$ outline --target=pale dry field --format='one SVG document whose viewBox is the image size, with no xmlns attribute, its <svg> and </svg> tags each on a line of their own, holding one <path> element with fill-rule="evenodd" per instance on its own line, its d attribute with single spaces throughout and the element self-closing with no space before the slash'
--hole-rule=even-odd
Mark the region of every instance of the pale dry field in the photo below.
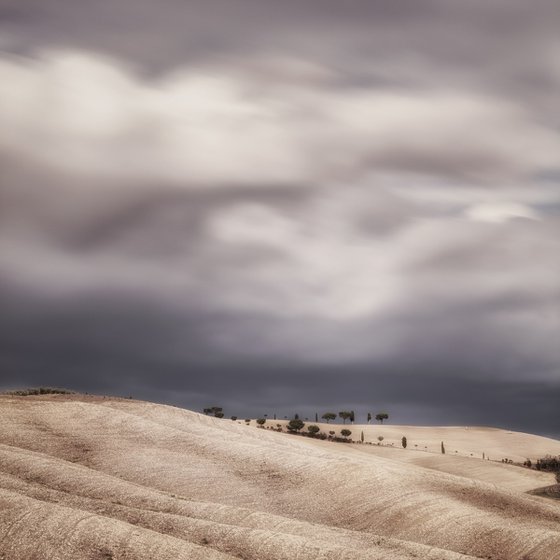
<svg viewBox="0 0 560 560">
<path fill-rule="evenodd" d="M 304 438 L 204 416 L 177 408 L 129 400 L 82 396 L 0 397 L 0 560 L 139 559 L 224 559 L 264 560 L 443 559 L 560 560 L 560 502 L 525 493 L 554 482 L 554 476 L 481 459 L 482 452 L 493 458 L 508 457 L 515 460 L 560 453 L 560 441 L 486 428 L 427 428 L 396 426 L 348 426 L 358 439 L 362 428 L 367 442 L 383 434 L 386 446 L 332 443 Z M 402 434 L 408 436 L 409 450 L 399 449 Z M 437 453 L 441 441 L 446 441 L 447 455 Z"/>
</svg>

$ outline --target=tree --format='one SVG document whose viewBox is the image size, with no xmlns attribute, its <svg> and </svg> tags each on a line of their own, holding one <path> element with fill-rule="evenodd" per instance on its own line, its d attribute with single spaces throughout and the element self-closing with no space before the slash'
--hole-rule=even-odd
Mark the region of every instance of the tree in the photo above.
<svg viewBox="0 0 560 560">
<path fill-rule="evenodd" d="M 215 407 L 211 407 L 205 408 L 203 410 L 204 414 L 214 414 L 215 417 L 221 418 L 224 416 L 222 407 L 218 407 L 214 406 Z"/>
<path fill-rule="evenodd" d="M 315 422 L 318 422 L 318 414 L 316 411 L 315 416 Z"/>
<path fill-rule="evenodd" d="M 354 424 L 355 419 L 355 415 L 354 411 L 350 411 L 350 415 L 349 418 L 352 424 Z"/>
<path fill-rule="evenodd" d="M 326 420 L 327 424 L 328 422 L 329 424 L 330 420 L 335 420 L 337 416 L 336 413 L 330 412 L 328 412 L 322 415 L 322 419 Z"/>
<path fill-rule="evenodd" d="M 389 418 L 389 416 L 387 413 L 384 412 L 376 414 L 375 419 L 383 424 L 383 421 Z"/>
<path fill-rule="evenodd" d="M 260 418 L 256 420 L 257 424 L 262 427 L 266 422 L 266 419 L 264 418 Z"/>
<path fill-rule="evenodd" d="M 405 449 L 407 448 L 407 439 L 404 435 L 401 440 L 402 447 Z"/>
<path fill-rule="evenodd" d="M 441 453 L 444 454 L 445 454 L 445 448 L 443 440 L 441 443 Z"/>
<path fill-rule="evenodd" d="M 382 436 L 378 436 L 377 438 L 379 442 L 378 445 L 384 440 L 384 437 Z"/>
<path fill-rule="evenodd" d="M 295 421 L 296 420 L 299 420 L 299 415 L 296 413 L 294 416 Z"/>
<path fill-rule="evenodd" d="M 338 413 L 339 417 L 343 419 L 343 423 L 345 424 L 346 420 L 350 418 L 351 414 L 349 411 L 342 411 Z"/>
<path fill-rule="evenodd" d="M 341 435 L 345 438 L 348 438 L 351 434 L 352 432 L 350 430 L 346 429 L 342 429 L 341 431 Z"/>
<path fill-rule="evenodd" d="M 308 431 L 310 435 L 314 436 L 319 433 L 320 429 L 317 425 L 309 425 L 307 428 Z"/>
<path fill-rule="evenodd" d="M 361 434 L 361 443 L 364 443 L 364 433 L 362 429 Z"/>
<path fill-rule="evenodd" d="M 304 426 L 305 425 L 303 421 L 298 418 L 293 418 L 295 419 L 290 420 L 288 424 L 287 425 L 288 430 L 294 432 L 299 432 Z"/>
<path fill-rule="evenodd" d="M 371 422 L 372 416 L 370 412 L 368 412 L 367 415 L 367 420 L 368 424 Z"/>
</svg>

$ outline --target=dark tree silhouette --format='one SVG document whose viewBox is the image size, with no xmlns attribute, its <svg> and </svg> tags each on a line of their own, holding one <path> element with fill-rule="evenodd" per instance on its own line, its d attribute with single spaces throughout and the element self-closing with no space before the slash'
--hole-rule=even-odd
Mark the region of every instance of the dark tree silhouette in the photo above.
<svg viewBox="0 0 560 560">
<path fill-rule="evenodd" d="M 375 419 L 383 424 L 383 421 L 389 418 L 389 416 L 387 413 L 383 412 L 376 414 Z"/>
<path fill-rule="evenodd" d="M 298 418 L 293 418 L 295 419 L 290 420 L 287 426 L 288 430 L 294 432 L 299 432 L 304 426 L 305 425 L 303 421 Z"/>
<path fill-rule="evenodd" d="M 204 414 L 208 415 L 212 414 L 216 417 L 221 418 L 224 416 L 222 407 L 217 407 L 213 407 L 204 408 L 203 410 Z"/>
<path fill-rule="evenodd" d="M 342 411 L 338 413 L 339 417 L 343 419 L 343 423 L 345 424 L 346 420 L 350 418 L 351 417 L 351 413 L 348 411 Z"/>
</svg>

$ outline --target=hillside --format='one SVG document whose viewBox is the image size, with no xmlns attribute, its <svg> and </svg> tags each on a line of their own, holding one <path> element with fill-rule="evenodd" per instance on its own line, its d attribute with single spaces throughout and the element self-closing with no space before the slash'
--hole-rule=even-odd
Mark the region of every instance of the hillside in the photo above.
<svg viewBox="0 0 560 560">
<path fill-rule="evenodd" d="M 554 480 L 550 473 L 540 472 L 509 464 L 502 464 L 501 460 L 507 458 L 520 464 L 529 458 L 533 461 L 548 454 L 560 455 L 560 441 L 536 435 L 485 427 L 434 427 L 382 425 L 347 425 L 306 422 L 318 425 L 323 433 L 327 433 L 333 429 L 338 437 L 342 428 L 348 428 L 353 434 L 349 437 L 359 442 L 363 431 L 365 445 L 352 445 L 340 449 L 339 453 L 365 453 L 448 473 L 493 483 L 512 490 L 527 491 L 549 484 Z M 283 420 L 270 420 L 266 425 L 275 426 L 280 425 L 284 427 L 287 422 Z M 407 439 L 407 450 L 402 449 L 401 440 L 404 435 Z M 441 441 L 445 443 L 446 455 L 441 454 Z M 330 445 L 330 443 L 313 440 L 316 445 Z M 383 437 L 382 441 L 377 440 L 379 436 Z M 251 420 L 251 425 L 257 425 Z"/>
<path fill-rule="evenodd" d="M 533 487 L 532 473 L 518 467 L 466 457 L 441 456 L 411 449 L 339 444 L 282 434 L 167 406 L 122 399 L 63 395 L 39 397 L 0 397 L 0 556 L 3 560 L 28 559 L 233 559 L 258 560 L 319 559 L 433 559 L 488 558 L 507 560 L 551 560 L 560 558 L 560 503 L 524 492 L 554 483 L 552 476 L 536 473 Z M 523 457 L 540 448 L 545 438 L 524 434 L 510 450 Z M 489 430 L 494 447 L 484 441 L 486 452 L 493 454 L 508 448 L 507 432 Z M 550 452 L 557 453 L 560 442 L 549 440 Z"/>
</svg>

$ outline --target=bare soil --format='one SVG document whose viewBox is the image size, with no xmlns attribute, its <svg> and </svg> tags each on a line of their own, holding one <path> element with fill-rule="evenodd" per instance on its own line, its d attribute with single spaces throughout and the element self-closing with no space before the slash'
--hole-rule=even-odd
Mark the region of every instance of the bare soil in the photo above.
<svg viewBox="0 0 560 560">
<path fill-rule="evenodd" d="M 455 456 L 371 445 L 340 444 L 297 437 L 167 406 L 130 400 L 74 395 L 0 397 L 0 560 L 136 559 L 273 560 L 435 559 L 560 560 L 560 502 L 526 492 L 554 484 L 554 476 L 476 458 L 465 428 L 427 428 L 383 426 L 389 444 L 406 434 L 411 444 L 432 441 L 436 447 L 444 432 L 448 448 L 463 451 Z M 544 446 L 556 455 L 560 441 L 498 430 L 480 429 L 476 437 L 486 452 L 498 458 L 506 450 L 513 457 L 531 457 Z M 372 441 L 381 426 L 350 427 L 355 433 L 364 430 Z"/>
</svg>

